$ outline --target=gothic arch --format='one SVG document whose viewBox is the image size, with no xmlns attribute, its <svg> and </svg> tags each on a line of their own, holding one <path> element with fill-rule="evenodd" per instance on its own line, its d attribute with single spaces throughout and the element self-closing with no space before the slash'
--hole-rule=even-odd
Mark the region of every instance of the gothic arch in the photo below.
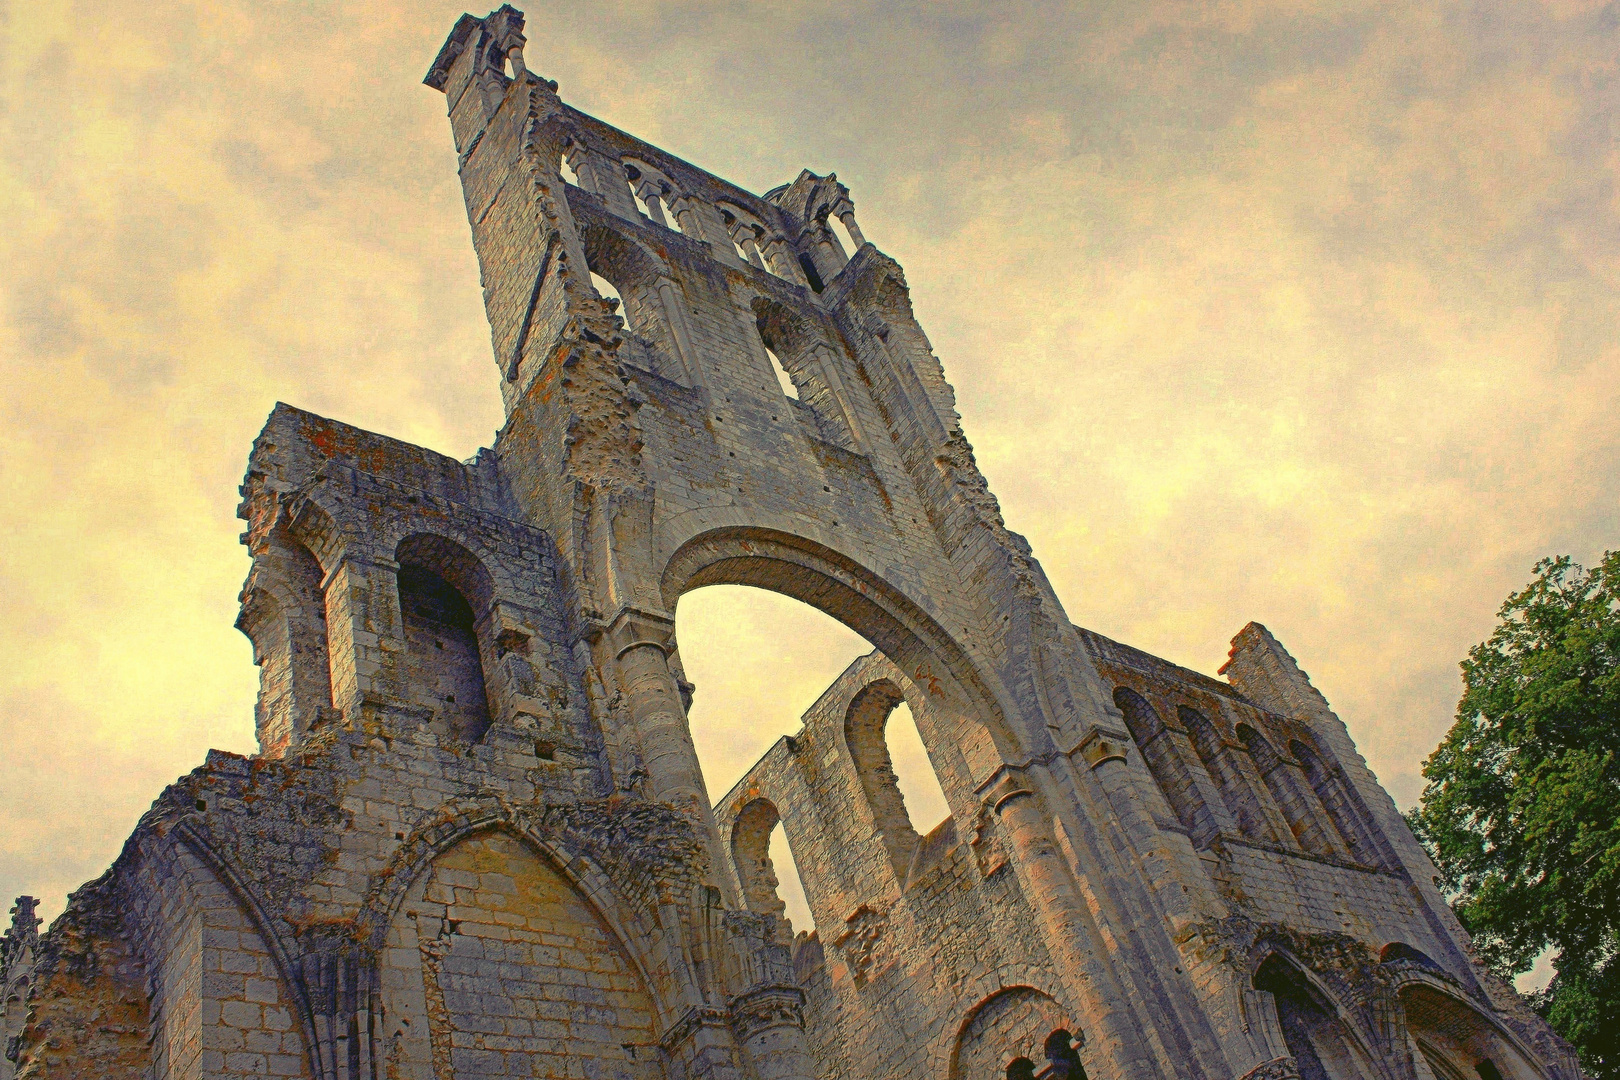
<svg viewBox="0 0 1620 1080">
<path fill-rule="evenodd" d="M 658 985 L 651 976 L 659 969 L 659 960 L 645 946 L 661 939 L 667 931 L 648 923 L 593 856 L 561 834 L 565 827 L 541 813 L 514 807 L 495 797 L 452 800 L 409 834 L 394 853 L 386 867 L 372 877 L 372 886 L 357 918 L 357 936 L 375 950 L 384 948 L 389 930 L 409 892 L 438 857 L 466 839 L 484 832 L 502 831 L 522 840 L 582 895 L 622 945 L 643 983 L 650 988 Z M 652 995 L 662 1029 L 676 1016 L 673 1005 L 656 994 Z"/>
<path fill-rule="evenodd" d="M 1488 1062 L 1503 1080 L 1544 1080 L 1544 1071 L 1534 1064 L 1536 1058 L 1512 1032 L 1467 1000 L 1450 977 L 1422 952 L 1397 942 L 1399 950 L 1383 963 L 1407 962 L 1396 977 L 1396 993 L 1402 1005 L 1407 1031 L 1437 1080 L 1474 1080 L 1489 1076 L 1489 1068 L 1480 1067 Z"/>
<path fill-rule="evenodd" d="M 308 549 L 318 562 L 324 575 L 329 578 L 347 552 L 355 547 L 361 531 L 341 516 L 341 509 L 335 512 L 320 499 L 319 481 L 328 478 L 322 474 L 315 483 L 284 503 L 282 513 L 288 535 Z"/>
<path fill-rule="evenodd" d="M 1297 764 L 1284 758 L 1265 735 L 1250 723 L 1239 723 L 1235 730 L 1240 744 L 1247 750 L 1262 781 L 1283 816 L 1295 839 L 1303 849 L 1317 855 L 1343 857 L 1345 853 L 1329 832 L 1326 812 L 1316 794 L 1304 781 Z"/>
<path fill-rule="evenodd" d="M 1288 1051 L 1297 1062 L 1302 1080 L 1378 1080 L 1383 1074 L 1374 1063 L 1380 1059 L 1369 1051 L 1369 1040 L 1352 1013 L 1309 968 L 1281 950 L 1272 949 L 1257 963 L 1251 981 L 1255 989 L 1270 994 Z"/>
<path fill-rule="evenodd" d="M 606 225 L 594 224 L 585 227 L 581 234 L 589 269 L 615 286 L 628 304 L 630 291 L 652 284 L 666 269 L 662 260 L 640 241 Z M 616 182 L 624 183 L 622 176 Z"/>
<path fill-rule="evenodd" d="M 1198 791 L 1189 768 L 1158 711 L 1138 692 L 1127 686 L 1118 686 L 1113 693 L 1113 701 L 1123 714 L 1127 728 L 1142 754 L 1169 807 L 1194 841 L 1203 844 L 1217 830 L 1207 810 L 1200 806 Z"/>
<path fill-rule="evenodd" d="M 565 1077 L 581 1066 L 600 1080 L 647 1080 L 656 1074 L 657 1040 L 667 1027 L 652 984 L 628 941 L 558 857 L 523 830 L 498 824 L 465 832 L 441 846 L 420 867 L 384 930 L 385 947 L 379 951 L 381 1009 L 376 1056 L 399 1062 L 413 1074 L 447 1075 L 466 1054 L 484 1063 L 478 1072 L 520 1070 L 526 1075 Z"/>
<path fill-rule="evenodd" d="M 405 646 L 401 672 L 407 698 L 433 709 L 429 728 L 458 744 L 479 743 L 493 721 L 492 686 L 496 655 L 492 633 L 494 594 L 493 582 L 480 561 L 463 546 L 440 535 L 417 532 L 400 541 L 395 550 L 400 633 Z"/>
<path fill-rule="evenodd" d="M 932 699 L 953 704 L 956 743 L 966 759 L 974 784 L 983 782 L 1003 761 L 1020 759 L 1019 742 L 997 697 L 961 645 L 935 620 L 892 585 L 851 558 L 814 541 L 783 532 L 747 525 L 716 528 L 690 537 L 668 558 L 660 581 L 664 609 L 673 613 L 682 594 L 707 585 L 729 584 L 753 586 L 794 598 L 838 620 L 873 644 Z"/>
<path fill-rule="evenodd" d="M 180 910 L 194 913 L 204 926 L 218 926 L 209 913 L 221 913 L 241 919 L 242 948 L 249 947 L 245 934 L 254 935 L 270 958 L 276 973 L 277 998 L 296 1016 L 297 1028 L 286 1035 L 296 1040 L 296 1046 L 284 1046 L 282 1053 L 290 1052 L 304 1059 L 310 1077 L 323 1077 L 318 1051 L 319 1042 L 314 1010 L 292 955 L 253 885 L 238 871 L 234 862 L 216 847 L 212 839 L 190 822 L 183 820 L 174 823 L 169 834 L 177 843 L 167 849 L 142 851 L 145 858 L 163 861 L 188 892 L 189 900 Z M 141 956 L 150 980 L 156 985 L 162 955 L 174 955 L 176 950 L 160 947 L 157 956 Z M 165 919 L 150 919 L 150 925 L 168 925 Z M 151 943 L 141 942 L 136 951 L 143 954 Z"/>
</svg>

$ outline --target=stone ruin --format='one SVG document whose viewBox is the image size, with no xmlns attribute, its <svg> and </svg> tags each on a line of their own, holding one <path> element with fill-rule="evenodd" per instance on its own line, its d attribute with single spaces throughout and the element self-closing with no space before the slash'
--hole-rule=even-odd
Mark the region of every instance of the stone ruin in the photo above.
<svg viewBox="0 0 1620 1080">
<path fill-rule="evenodd" d="M 238 620 L 261 672 L 255 757 L 218 752 L 159 796 L 106 874 L 81 888 L 44 936 L 25 897 L 0 947 L 6 1050 L 0 1077 L 667 1080 L 1579 1080 L 1571 1049 L 1481 964 L 1436 886 L 1434 870 L 1324 699 L 1276 638 L 1253 622 L 1236 635 L 1220 682 L 1073 625 L 1023 538 L 1006 528 L 955 414 L 953 392 L 912 309 L 902 268 L 863 237 L 846 187 L 809 171 L 760 198 L 570 107 L 524 63 L 523 16 L 508 8 L 458 21 L 425 80 L 447 100 L 507 415 L 494 447 L 465 462 L 279 404 L 251 448 L 240 510 L 252 563 Z M 711 583 L 756 586 L 801 600 L 860 632 L 876 649 L 852 665 L 731 791 L 711 801 L 693 747 L 673 615 L 684 592 Z M 910 706 L 951 811 L 940 827 L 919 836 L 894 778 L 884 726 L 901 701 Z M 785 918 L 766 839 L 779 822 L 796 857 L 815 925 L 795 935 Z"/>
</svg>

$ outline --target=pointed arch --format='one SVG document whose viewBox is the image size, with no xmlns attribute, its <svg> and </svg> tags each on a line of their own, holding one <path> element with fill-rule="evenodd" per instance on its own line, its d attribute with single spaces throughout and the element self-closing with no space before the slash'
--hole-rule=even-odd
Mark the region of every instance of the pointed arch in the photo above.
<svg viewBox="0 0 1620 1080">
<path fill-rule="evenodd" d="M 1297 1063 L 1302 1080 L 1380 1080 L 1381 1073 L 1374 1063 L 1377 1059 L 1368 1049 L 1368 1043 L 1332 994 L 1303 965 L 1279 951 L 1272 951 L 1259 963 L 1251 980 L 1255 989 L 1270 994 L 1287 1048 Z"/>
</svg>

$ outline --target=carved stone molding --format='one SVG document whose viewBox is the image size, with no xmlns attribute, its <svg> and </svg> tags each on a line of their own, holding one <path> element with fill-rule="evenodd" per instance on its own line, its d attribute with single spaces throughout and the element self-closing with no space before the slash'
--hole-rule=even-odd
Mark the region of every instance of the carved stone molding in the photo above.
<svg viewBox="0 0 1620 1080">
<path fill-rule="evenodd" d="M 681 1046 L 694 1036 L 700 1029 L 707 1027 L 725 1027 L 727 1023 L 727 1013 L 721 1010 L 708 1007 L 691 1007 L 677 1020 L 676 1020 L 659 1040 L 660 1048 L 673 1057 L 677 1056 Z"/>
<path fill-rule="evenodd" d="M 732 999 L 730 1003 L 731 1025 L 739 1041 L 745 1042 L 770 1029 L 787 1026 L 803 1028 L 805 995 L 799 987 L 788 985 L 766 985 Z"/>
<path fill-rule="evenodd" d="M 1285 1056 L 1266 1061 L 1238 1078 L 1236 1080 L 1300 1080 L 1301 1075 L 1295 1058 Z"/>
</svg>

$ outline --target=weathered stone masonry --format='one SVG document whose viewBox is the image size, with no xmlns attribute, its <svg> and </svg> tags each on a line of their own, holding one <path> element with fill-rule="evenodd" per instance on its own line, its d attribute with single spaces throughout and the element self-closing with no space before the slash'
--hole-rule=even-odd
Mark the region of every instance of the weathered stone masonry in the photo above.
<svg viewBox="0 0 1620 1080">
<path fill-rule="evenodd" d="M 1481 966 L 1433 884 L 1434 872 L 1321 696 L 1281 645 L 1256 623 L 1237 634 L 1223 683 L 1074 627 L 1023 539 L 1007 529 L 975 461 L 899 266 L 863 238 L 846 188 L 809 172 L 759 198 L 571 108 L 523 62 L 523 16 L 506 8 L 458 21 L 426 80 L 448 104 L 507 415 L 495 447 L 466 463 L 279 405 L 253 446 L 241 495 L 251 567 L 239 619 L 261 671 L 257 757 L 217 753 L 158 797 L 114 864 L 41 936 L 25 897 L 0 948 L 8 1077 L 298 1077 L 357 1080 L 530 1076 L 600 1080 L 984 1080 L 1037 1073 L 1077 1080 L 1072 1052 L 1098 1080 L 1578 1080 L 1570 1050 Z M 833 615 L 874 644 L 732 790 L 712 805 L 693 750 L 673 615 L 684 592 L 719 582 L 773 589 Z M 900 701 L 910 705 L 952 813 L 927 836 L 912 827 L 889 760 L 885 724 Z M 816 927 L 787 927 L 767 844 L 780 821 L 805 884 Z M 828 224 L 836 219 L 860 247 L 846 253 Z M 781 392 L 773 357 L 798 393 Z"/>
</svg>

